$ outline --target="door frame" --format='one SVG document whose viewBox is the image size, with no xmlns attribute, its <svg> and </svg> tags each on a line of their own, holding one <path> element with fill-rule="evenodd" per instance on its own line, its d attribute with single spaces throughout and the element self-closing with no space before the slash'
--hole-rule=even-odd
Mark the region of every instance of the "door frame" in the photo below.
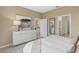
<svg viewBox="0 0 79 59">
<path fill-rule="evenodd" d="M 66 15 L 62 15 L 58 16 L 58 30 L 59 32 L 59 20 L 61 19 L 62 21 L 62 17 L 65 16 L 69 16 L 69 33 L 70 31 L 69 37 L 71 37 L 71 14 L 64 14 Z M 58 33 L 58 34 L 59 34 L 60 33 Z"/>
</svg>

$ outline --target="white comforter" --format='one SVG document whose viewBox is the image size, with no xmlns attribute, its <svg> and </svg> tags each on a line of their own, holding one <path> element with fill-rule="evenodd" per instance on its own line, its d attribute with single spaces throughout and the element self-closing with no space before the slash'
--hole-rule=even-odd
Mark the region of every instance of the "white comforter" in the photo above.
<svg viewBox="0 0 79 59">
<path fill-rule="evenodd" d="M 26 53 L 63 53 L 74 52 L 75 48 L 74 44 L 76 43 L 77 39 L 75 38 L 72 39 L 59 36 L 55 35 L 52 35 L 45 38 L 42 38 L 31 42 L 27 43 L 23 49 L 23 52 Z"/>
</svg>

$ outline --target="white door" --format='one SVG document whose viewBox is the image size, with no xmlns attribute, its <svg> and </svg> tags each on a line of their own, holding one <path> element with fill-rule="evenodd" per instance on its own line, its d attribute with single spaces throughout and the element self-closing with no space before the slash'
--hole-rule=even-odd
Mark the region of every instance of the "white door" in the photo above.
<svg viewBox="0 0 79 59">
<path fill-rule="evenodd" d="M 39 23 L 40 27 L 40 37 L 46 37 L 47 35 L 47 19 L 40 19 Z"/>
</svg>

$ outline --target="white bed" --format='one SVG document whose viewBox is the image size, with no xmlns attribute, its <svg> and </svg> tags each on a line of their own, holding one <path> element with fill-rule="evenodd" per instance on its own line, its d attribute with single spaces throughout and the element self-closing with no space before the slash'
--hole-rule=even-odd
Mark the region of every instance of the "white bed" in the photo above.
<svg viewBox="0 0 79 59">
<path fill-rule="evenodd" d="M 75 46 L 77 39 L 78 38 L 71 38 L 73 39 L 69 38 L 63 37 L 55 35 L 50 35 L 50 36 L 36 40 L 31 42 L 27 43 L 23 49 L 23 52 L 26 53 L 70 53 L 75 51 Z"/>
</svg>

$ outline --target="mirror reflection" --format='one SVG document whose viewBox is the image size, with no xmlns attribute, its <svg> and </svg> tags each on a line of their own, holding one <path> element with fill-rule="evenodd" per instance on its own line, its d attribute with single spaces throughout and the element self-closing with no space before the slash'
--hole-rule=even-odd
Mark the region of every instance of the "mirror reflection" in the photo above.
<svg viewBox="0 0 79 59">
<path fill-rule="evenodd" d="M 69 37 L 70 35 L 70 17 L 68 16 L 61 16 L 61 19 L 59 21 L 59 34 L 60 36 L 64 36 Z"/>
</svg>

